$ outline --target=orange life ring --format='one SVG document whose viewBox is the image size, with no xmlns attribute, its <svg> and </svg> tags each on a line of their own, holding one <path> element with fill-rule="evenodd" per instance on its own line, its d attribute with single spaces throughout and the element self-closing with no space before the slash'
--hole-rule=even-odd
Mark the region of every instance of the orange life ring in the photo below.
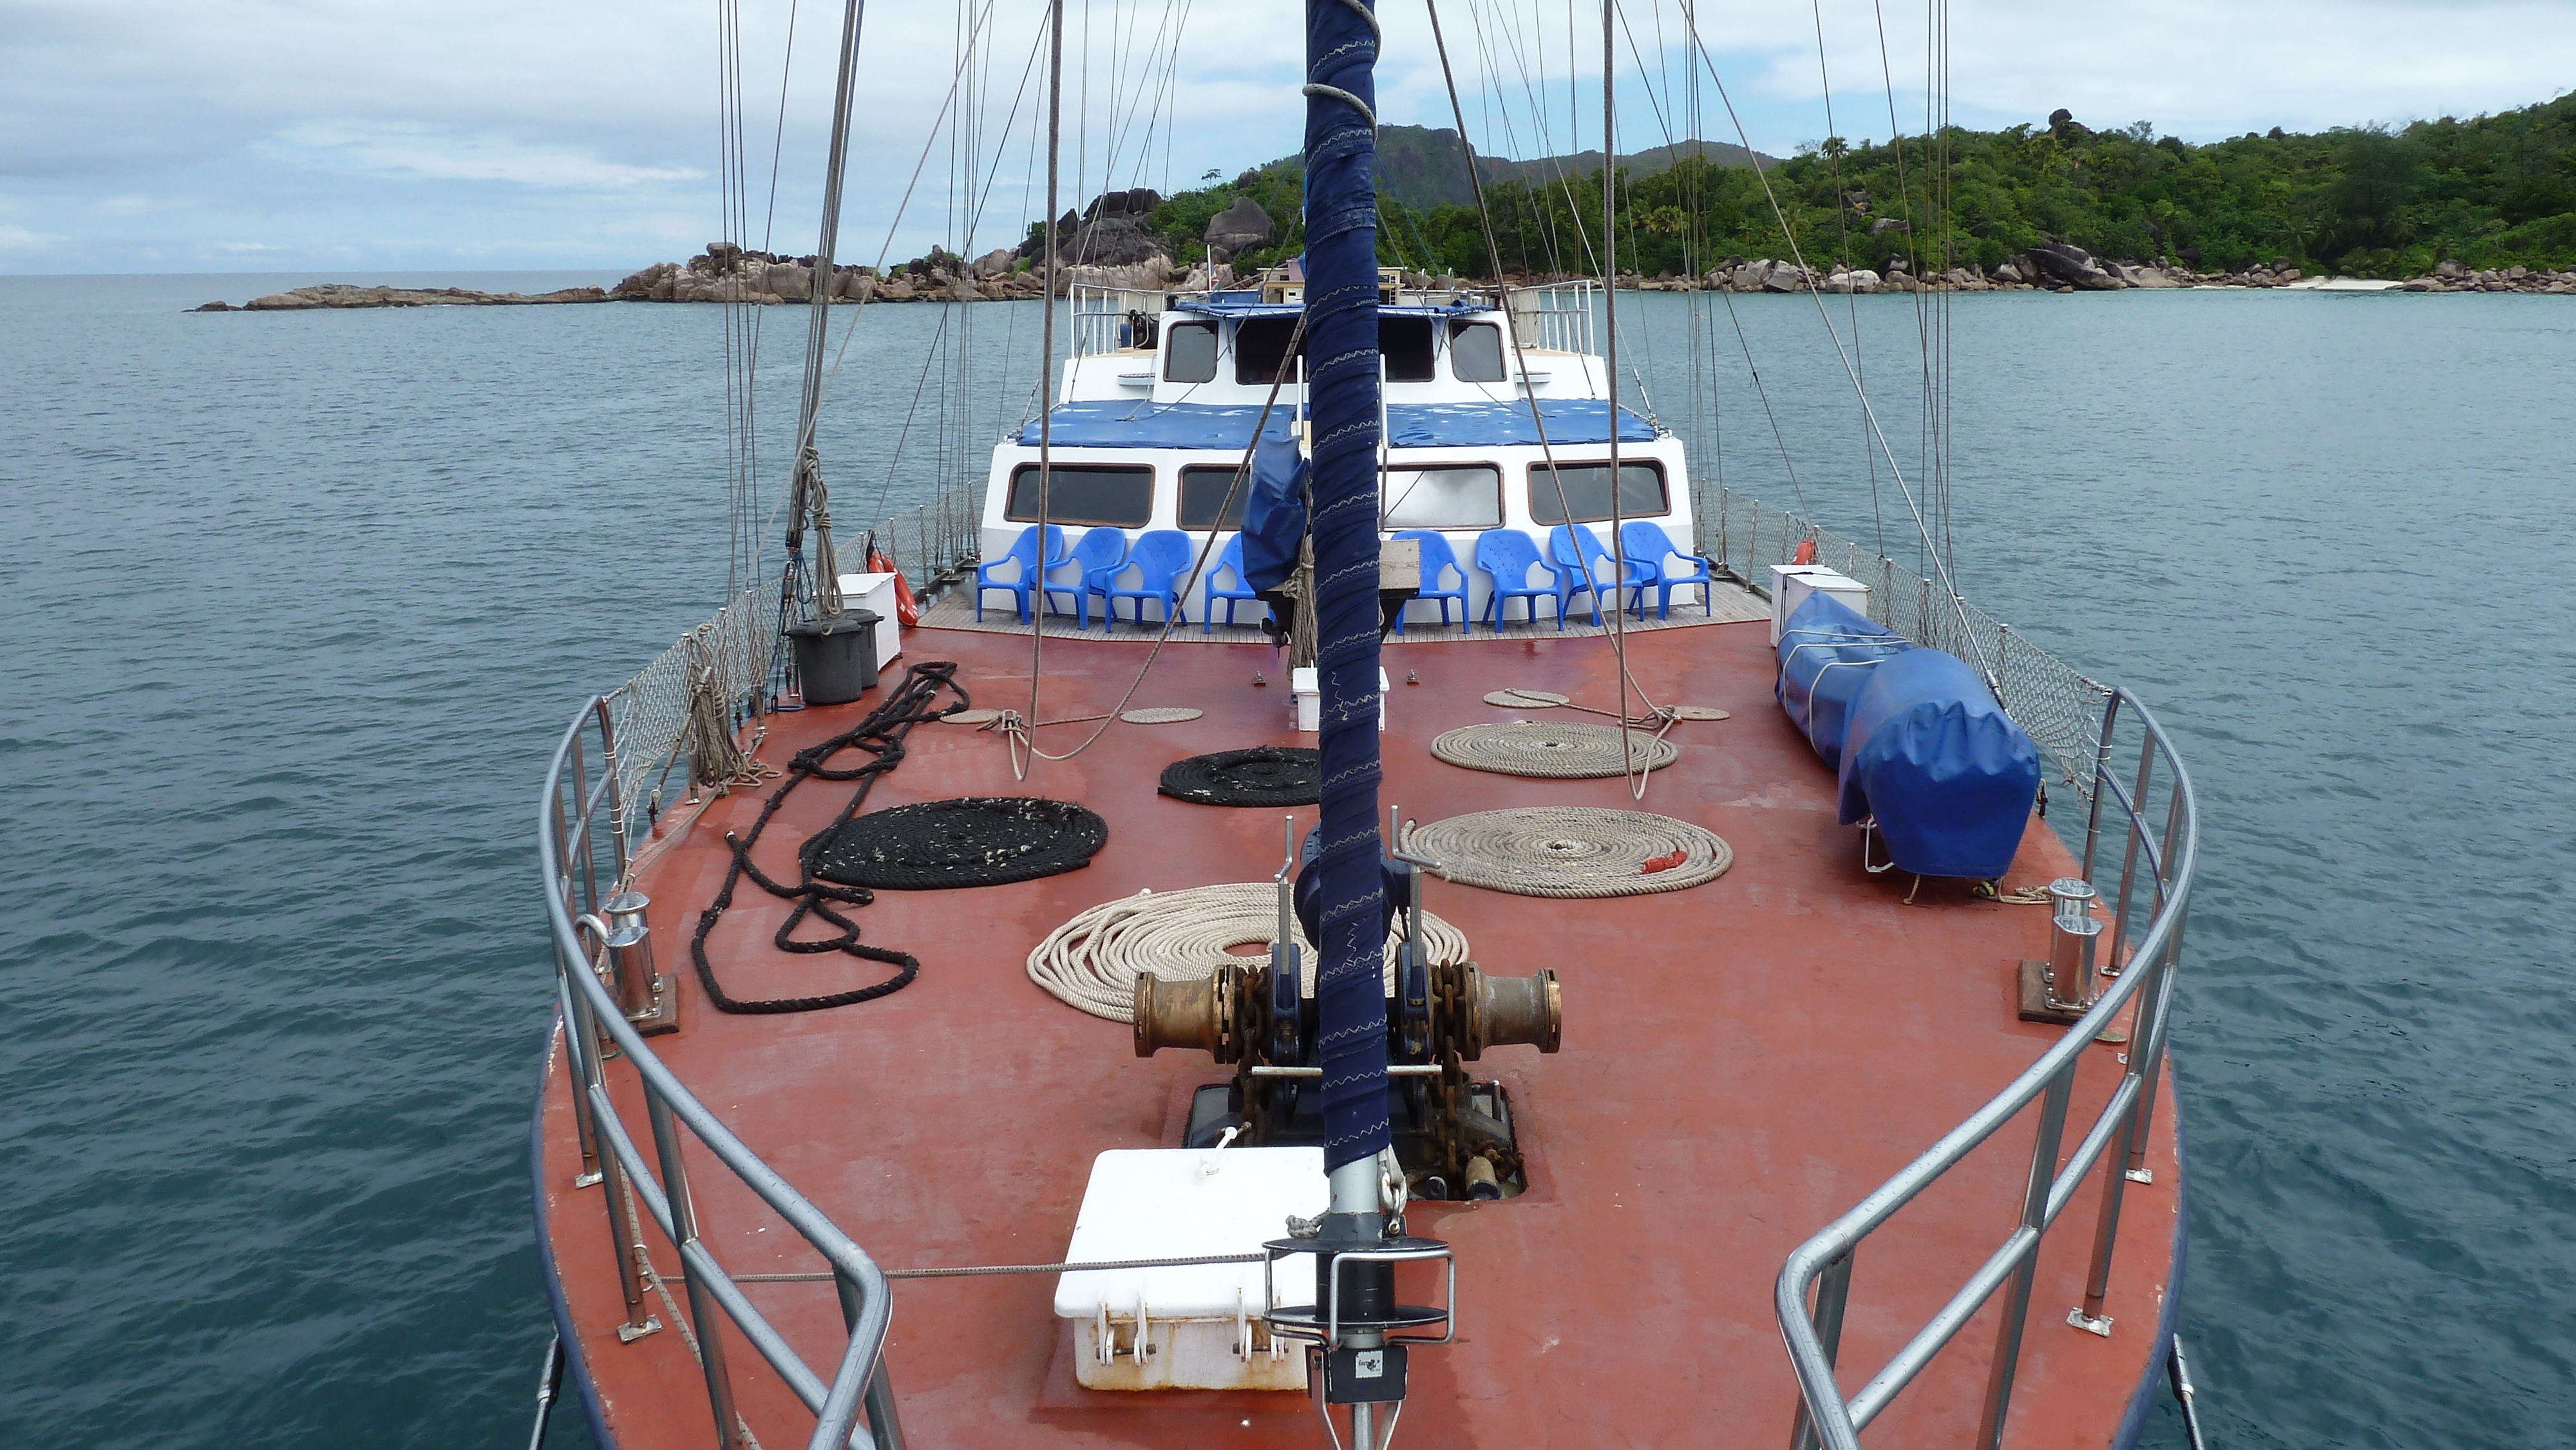
<svg viewBox="0 0 2576 1450">
<path fill-rule="evenodd" d="M 1816 542 L 1811 538 L 1800 542 L 1795 551 L 1791 563 L 1798 565 L 1811 565 L 1816 562 L 1817 552 Z"/>
<path fill-rule="evenodd" d="M 867 563 L 871 572 L 890 573 L 894 575 L 898 619 L 901 625 L 908 628 L 918 625 L 921 617 L 921 609 L 904 577 L 892 561 L 881 550 L 871 549 Z"/>
</svg>

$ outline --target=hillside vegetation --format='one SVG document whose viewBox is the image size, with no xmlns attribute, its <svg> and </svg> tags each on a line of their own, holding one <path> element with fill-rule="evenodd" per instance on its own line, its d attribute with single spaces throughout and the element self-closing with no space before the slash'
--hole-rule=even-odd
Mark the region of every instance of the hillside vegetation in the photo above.
<svg viewBox="0 0 2576 1450">
<path fill-rule="evenodd" d="M 2063 241 L 2105 258 L 2164 262 L 2215 272 L 2283 258 L 2300 267 L 2379 277 L 2419 276 L 2447 258 L 2476 268 L 2576 266 L 2576 91 L 2546 103 L 2489 116 L 2290 134 L 2277 130 L 2198 145 L 2155 135 L 2149 123 L 2096 131 L 2061 111 L 2046 124 L 1854 144 L 1833 137 L 1757 174 L 1737 149 L 1678 147 L 1678 160 L 1621 157 L 1620 269 L 1650 276 L 1704 269 L 1731 254 L 1784 257 L 1789 251 L 1764 180 L 1810 265 L 1878 266 L 1905 255 L 1917 273 L 1968 262 L 1987 269 L 2042 242 Z M 1454 132 L 1391 127 L 1379 244 L 1385 263 L 1480 278 L 1492 270 L 1474 206 L 1445 198 L 1466 187 Z M 1538 162 L 1488 162 L 1486 195 L 1506 271 L 1535 274 L 1598 271 L 1599 155 Z M 1207 221 L 1247 194 L 1281 225 L 1280 243 L 1237 263 L 1271 262 L 1301 250 L 1299 166 L 1292 157 L 1162 201 L 1149 223 L 1182 262 L 1198 259 Z M 1434 185 L 1432 167 L 1449 167 L 1456 187 Z M 1935 201 L 1946 194 L 1947 228 Z"/>
</svg>

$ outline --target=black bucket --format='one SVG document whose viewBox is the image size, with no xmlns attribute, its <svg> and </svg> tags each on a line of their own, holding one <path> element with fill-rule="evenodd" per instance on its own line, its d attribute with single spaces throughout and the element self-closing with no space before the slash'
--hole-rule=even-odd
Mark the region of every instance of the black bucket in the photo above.
<svg viewBox="0 0 2576 1450">
<path fill-rule="evenodd" d="M 804 701 L 810 705 L 835 705 L 855 700 L 878 683 L 878 662 L 875 655 L 875 629 L 882 617 L 870 610 L 851 607 L 836 615 L 790 624 L 786 630 L 792 641 Z"/>
</svg>

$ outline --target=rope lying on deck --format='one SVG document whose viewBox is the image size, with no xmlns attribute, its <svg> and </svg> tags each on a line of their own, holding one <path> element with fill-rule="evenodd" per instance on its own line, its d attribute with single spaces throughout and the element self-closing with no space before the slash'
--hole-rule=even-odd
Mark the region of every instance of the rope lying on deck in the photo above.
<svg viewBox="0 0 2576 1450">
<path fill-rule="evenodd" d="M 1628 731 L 1629 748 L 1624 756 L 1618 727 L 1574 722 L 1516 722 L 1464 726 L 1435 737 L 1431 749 L 1439 759 L 1477 770 L 1521 776 L 1551 778 L 1592 778 L 1622 775 L 1631 769 L 1649 771 L 1670 766 L 1678 757 L 1678 749 L 1656 735 L 1641 731 Z"/>
<path fill-rule="evenodd" d="M 1166 767 L 1159 778 L 1159 794 L 1200 804 L 1242 807 L 1274 807 L 1316 804 L 1320 789 L 1319 753 L 1315 749 L 1266 745 L 1184 758 Z"/>
<path fill-rule="evenodd" d="M 1732 863 L 1732 850 L 1721 838 L 1699 826 L 1657 814 L 1581 807 L 1536 807 L 1473 813 L 1413 827 L 1407 838 L 1407 853 L 1437 862 L 1432 872 L 1447 881 L 1524 895 L 1551 897 L 1610 897 L 1665 892 L 1700 884 L 1721 875 Z"/>
<path fill-rule="evenodd" d="M 1028 957 L 1030 978 L 1054 996 L 1094 1016 L 1132 1023 L 1135 981 L 1142 971 L 1168 981 L 1207 979 L 1221 966 L 1247 960 L 1228 948 L 1268 945 L 1277 930 L 1276 887 L 1268 882 L 1214 885 L 1162 893 L 1148 891 L 1086 909 L 1050 933 Z M 1431 964 L 1462 964 L 1469 958 L 1465 933 L 1427 911 L 1422 919 Z M 1303 987 L 1311 994 L 1320 955 L 1300 932 Z M 1383 979 L 1391 985 L 1394 948 L 1402 939 L 1403 916 L 1399 915 L 1388 935 Z"/>
<path fill-rule="evenodd" d="M 951 661 L 912 664 L 901 683 L 857 727 L 796 753 L 748 834 L 725 834 L 733 858 L 722 887 L 700 916 L 691 943 L 692 962 L 711 1005 L 735 1014 L 778 1014 L 822 1010 L 872 1000 L 906 987 L 919 972 L 917 957 L 861 943 L 859 925 L 835 909 L 835 905 L 865 905 L 874 899 L 871 890 L 817 880 L 814 871 L 818 847 L 860 812 L 876 779 L 902 762 L 910 729 L 946 712 L 932 707 L 942 690 L 955 694 L 954 710 L 968 706 L 967 693 L 953 681 L 959 666 Z M 797 904 L 772 937 L 777 950 L 798 954 L 838 953 L 899 968 L 892 977 L 857 989 L 809 996 L 746 1000 L 733 998 L 719 985 L 706 948 L 709 936 L 730 906 L 737 886 L 746 876 L 770 895 Z M 858 783 L 834 821 L 798 847 L 799 876 L 793 885 L 772 880 L 752 862 L 750 853 L 785 802 L 808 778 Z M 811 915 L 839 928 L 837 936 L 801 942 L 791 935 Z M 857 750 L 869 757 L 863 764 L 842 771 L 826 763 L 843 750 Z"/>
</svg>

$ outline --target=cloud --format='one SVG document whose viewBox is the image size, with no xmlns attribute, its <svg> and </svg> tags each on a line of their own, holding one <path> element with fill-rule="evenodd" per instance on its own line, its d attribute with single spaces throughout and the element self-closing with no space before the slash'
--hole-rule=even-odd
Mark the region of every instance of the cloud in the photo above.
<svg viewBox="0 0 2576 1450">
<path fill-rule="evenodd" d="M 721 234 L 717 32 L 701 0 L 201 0 L 0 0 L 0 166 L 16 230 L 0 233 L 0 267 L 35 263 L 48 248 L 157 266 L 226 265 L 245 236 L 286 264 L 636 266 Z M 2171 0 L 2150 10 L 2062 7 L 2043 26 L 2003 0 L 1950 0 L 1952 116 L 1967 125 L 2038 121 L 2060 105 L 2097 127 L 2145 119 L 2188 139 L 2507 108 L 2551 97 L 2576 72 L 2576 0 L 2273 0 L 2259 14 L 2215 0 Z M 868 7 L 841 251 L 872 260 L 892 227 L 895 255 L 1011 242 L 1043 207 L 1043 160 L 1029 145 L 1043 117 L 1042 0 L 992 0 L 990 26 L 967 53 L 950 6 Z M 1141 0 L 1069 4 L 1063 205 L 1110 185 L 1178 186 L 1294 151 L 1302 129 L 1300 5 L 1283 0 L 1190 5 L 1178 67 L 1152 41 L 1173 10 Z M 1922 123 L 1923 13 L 1890 10 L 1883 74 L 1876 0 L 1719 7 L 1701 0 L 1700 27 L 1754 146 L 1777 153 L 1828 133 L 1815 36 L 1821 18 L 1836 132 L 1874 138 Z M 1508 0 L 1450 0 L 1441 13 L 1472 135 L 1485 150 L 1508 155 L 1599 144 L 1599 28 Z M 744 7 L 741 22 L 742 159 L 754 239 L 805 250 L 817 217 L 839 5 Z M 1622 39 L 1621 136 L 1629 150 L 1691 126 L 1679 4 L 1629 0 Z M 1388 4 L 1380 113 L 1390 122 L 1449 125 L 1449 100 L 1422 7 Z M 950 132 L 933 128 L 955 85 L 981 159 L 953 159 Z M 1701 135 L 1735 139 L 1712 88 L 1701 89 Z"/>
<path fill-rule="evenodd" d="M 642 166 L 606 161 L 567 150 L 530 147 L 502 135 L 452 135 L 424 125 L 323 124 L 293 127 L 277 137 L 281 159 L 351 167 L 386 175 L 448 181 L 499 181 L 534 187 L 585 189 L 619 189 L 654 182 L 692 181 L 703 177 L 703 171 L 687 166 Z M 301 159 L 293 155 L 298 150 L 316 154 Z"/>
</svg>

